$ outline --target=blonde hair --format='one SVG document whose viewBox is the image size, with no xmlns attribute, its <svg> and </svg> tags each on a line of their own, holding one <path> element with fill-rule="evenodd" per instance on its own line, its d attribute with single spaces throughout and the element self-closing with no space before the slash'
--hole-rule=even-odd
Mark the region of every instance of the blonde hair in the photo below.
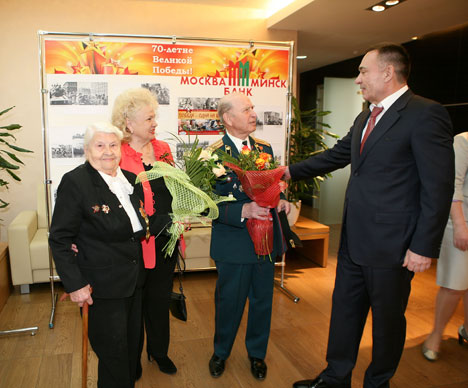
<svg viewBox="0 0 468 388">
<path fill-rule="evenodd" d="M 123 135 L 122 141 L 126 143 L 130 141 L 132 135 L 127 128 L 127 119 L 133 119 L 136 113 L 145 106 L 151 106 L 156 113 L 159 105 L 157 100 L 153 93 L 147 89 L 143 88 L 135 88 L 133 89 L 129 89 L 120 94 L 115 100 L 113 107 L 111 119 L 113 125 L 120 129 Z"/>
<path fill-rule="evenodd" d="M 87 147 L 91 141 L 94 137 L 96 133 L 111 133 L 115 134 L 120 141 L 122 141 L 123 135 L 121 131 L 115 126 L 108 122 L 97 122 L 88 126 L 85 133 L 84 138 L 84 147 Z"/>
</svg>

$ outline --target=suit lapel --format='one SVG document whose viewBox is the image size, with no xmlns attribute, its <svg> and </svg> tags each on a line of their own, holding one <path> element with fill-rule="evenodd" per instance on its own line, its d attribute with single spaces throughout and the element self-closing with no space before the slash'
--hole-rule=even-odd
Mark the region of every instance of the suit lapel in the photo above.
<svg viewBox="0 0 468 388">
<path fill-rule="evenodd" d="M 392 128 L 399 119 L 400 115 L 399 111 L 405 107 L 413 94 L 410 90 L 409 90 L 396 100 L 384 114 L 378 122 L 371 133 L 366 141 L 362 154 L 360 156 L 360 162 L 365 159 L 365 158 L 368 153 L 384 134 Z M 359 156 L 359 151 L 361 135 L 359 138 L 357 153 Z M 369 114 L 365 115 L 367 121 Z M 363 127 L 359 133 L 362 135 Z"/>
<path fill-rule="evenodd" d="M 223 143 L 225 151 L 226 152 L 232 155 L 233 157 L 238 158 L 239 154 L 239 152 L 236 146 L 229 137 L 230 136 L 224 135 L 223 139 Z"/>
<path fill-rule="evenodd" d="M 249 137 L 249 142 L 251 150 L 256 150 L 260 152 L 261 151 L 261 147 L 258 146 L 254 139 L 250 136 Z"/>
<path fill-rule="evenodd" d="M 112 218 L 113 222 L 121 222 L 128 227 L 133 230 L 130 220 L 125 210 L 116 196 L 116 195 L 111 192 L 107 184 L 101 176 L 98 171 L 93 168 L 87 161 L 86 165 L 91 177 L 92 182 L 96 191 L 97 197 L 100 202 L 101 207 L 107 205 L 109 209 L 109 213 L 116 216 Z"/>
<path fill-rule="evenodd" d="M 352 148 L 356 153 L 356 151 L 359 153 L 362 136 L 365 126 L 370 114 L 370 110 L 366 109 L 365 111 L 361 112 L 357 120 L 356 125 L 357 134 L 353 138 Z"/>
<path fill-rule="evenodd" d="M 134 189 L 134 192 L 130 195 L 130 199 L 133 206 L 136 212 L 141 224 L 144 226 L 146 225 L 146 221 L 143 215 L 144 214 L 144 206 L 143 201 L 139 198 Z M 132 185 L 135 189 L 135 185 L 134 183 L 136 178 L 134 174 L 125 170 L 122 170 L 123 174 Z"/>
<path fill-rule="evenodd" d="M 370 110 L 366 109 L 365 111 L 361 112 L 356 120 L 355 127 L 354 125 L 353 131 L 355 134 L 353 133 L 351 149 L 351 166 L 357 166 L 359 161 L 361 157 L 360 152 L 360 147 L 362 135 L 365 125 L 370 114 Z"/>
</svg>

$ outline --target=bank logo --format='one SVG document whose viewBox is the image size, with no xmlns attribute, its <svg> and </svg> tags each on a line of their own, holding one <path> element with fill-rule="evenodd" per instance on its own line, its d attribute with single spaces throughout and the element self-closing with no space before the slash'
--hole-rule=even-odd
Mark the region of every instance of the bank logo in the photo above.
<svg viewBox="0 0 468 388">
<path fill-rule="evenodd" d="M 249 86 L 250 68 L 248 60 L 244 64 L 240 62 L 234 63 L 230 62 L 230 66 L 227 68 L 228 72 L 229 86 Z"/>
</svg>

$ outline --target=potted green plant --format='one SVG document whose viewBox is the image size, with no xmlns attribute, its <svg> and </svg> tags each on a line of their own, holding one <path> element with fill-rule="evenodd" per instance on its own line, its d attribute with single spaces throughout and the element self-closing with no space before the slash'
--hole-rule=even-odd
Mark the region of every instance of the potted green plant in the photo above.
<svg viewBox="0 0 468 388">
<path fill-rule="evenodd" d="M 4 126 L 0 126 L 0 169 L 6 171 L 9 176 L 16 181 L 21 181 L 20 177 L 13 171 L 20 169 L 20 164 L 24 165 L 24 163 L 18 158 L 14 152 L 29 153 L 34 152 L 14 145 L 5 139 L 11 138 L 16 141 L 14 135 L 10 132 L 21 128 L 22 126 L 18 124 L 11 124 Z M 0 187 L 8 187 L 9 182 L 7 180 L 0 177 Z M 0 200 L 0 208 L 5 208 L 10 204 L 1 199 Z M 10 111 L 14 106 L 0 112 L 0 116 Z"/>
<path fill-rule="evenodd" d="M 329 148 L 325 142 L 325 137 L 339 138 L 339 136 L 329 131 L 330 126 L 323 122 L 323 117 L 329 115 L 331 111 L 324 111 L 313 109 L 306 111 L 301 111 L 294 95 L 292 98 L 292 114 L 289 144 L 289 164 L 294 164 L 324 151 Z M 306 199 L 316 198 L 315 192 L 320 190 L 320 183 L 325 179 L 331 177 L 331 173 L 326 175 L 315 177 L 309 180 L 290 181 L 287 192 L 287 198 L 294 206 L 291 207 L 291 215 L 289 218 L 290 224 L 294 224 L 297 219 L 300 210 L 301 200 Z"/>
</svg>

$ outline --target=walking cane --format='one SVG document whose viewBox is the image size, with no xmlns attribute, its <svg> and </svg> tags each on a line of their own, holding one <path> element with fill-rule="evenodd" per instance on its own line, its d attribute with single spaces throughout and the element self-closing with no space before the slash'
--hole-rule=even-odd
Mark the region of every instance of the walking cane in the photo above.
<svg viewBox="0 0 468 388">
<path fill-rule="evenodd" d="M 88 303 L 84 302 L 82 309 L 82 388 L 87 388 L 87 366 L 88 344 Z"/>
<path fill-rule="evenodd" d="M 84 302 L 82 308 L 82 388 L 87 388 L 87 366 L 88 344 L 88 310 L 89 306 L 87 302 Z M 61 296 L 60 301 L 64 301 L 70 295 L 67 293 L 65 293 Z M 92 293 L 92 288 L 90 288 L 90 293 Z"/>
</svg>

